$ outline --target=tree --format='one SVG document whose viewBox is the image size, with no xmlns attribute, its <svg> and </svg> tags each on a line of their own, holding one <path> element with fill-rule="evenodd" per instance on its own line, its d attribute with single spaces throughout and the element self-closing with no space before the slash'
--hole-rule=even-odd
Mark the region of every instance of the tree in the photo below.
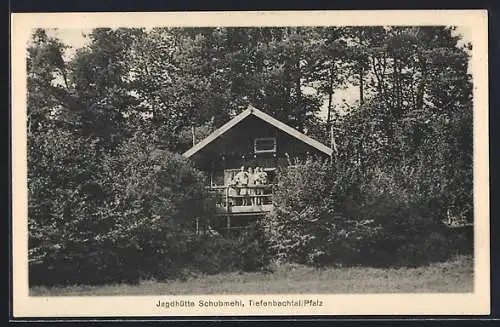
<svg viewBox="0 0 500 327">
<path fill-rule="evenodd" d="M 27 63 L 28 81 L 27 85 L 28 89 L 28 138 L 30 138 L 43 128 L 49 128 L 49 125 L 62 122 L 57 119 L 57 111 L 59 107 L 67 102 L 64 91 L 64 86 L 68 84 L 67 70 L 67 66 L 63 59 L 63 53 L 67 47 L 58 40 L 48 36 L 45 30 L 37 29 L 33 34 L 28 51 Z M 61 82 L 57 83 L 58 78 L 62 79 L 63 84 L 61 87 Z"/>
<path fill-rule="evenodd" d="M 388 171 L 400 170 L 403 175 L 414 182 L 406 186 L 435 208 L 434 214 L 437 220 L 446 215 L 446 208 L 459 206 L 463 209 L 453 209 L 470 213 L 472 184 L 468 182 L 458 185 L 457 181 L 471 181 L 472 168 L 471 91 L 470 77 L 467 72 L 467 49 L 457 47 L 457 37 L 452 36 L 452 29 L 443 27 L 421 27 L 417 28 L 395 27 L 383 29 L 384 33 L 371 42 L 372 46 L 367 53 L 371 66 L 374 94 L 369 101 L 343 118 L 343 132 L 339 136 L 345 159 L 351 162 L 367 180 L 373 168 Z M 461 200 L 457 200 L 452 194 L 460 194 Z M 461 126 L 461 133 L 452 126 Z"/>
<path fill-rule="evenodd" d="M 90 44 L 82 49 L 78 49 L 71 63 L 72 78 L 71 82 L 73 88 L 71 92 L 78 101 L 79 105 L 76 112 L 82 135 L 89 135 L 98 138 L 101 146 L 106 149 L 113 149 L 130 132 L 126 117 L 136 110 L 138 102 L 132 93 L 129 78 L 131 68 L 128 59 L 131 46 L 141 30 L 129 29 L 119 29 L 99 28 L 94 30 L 89 34 Z"/>
</svg>

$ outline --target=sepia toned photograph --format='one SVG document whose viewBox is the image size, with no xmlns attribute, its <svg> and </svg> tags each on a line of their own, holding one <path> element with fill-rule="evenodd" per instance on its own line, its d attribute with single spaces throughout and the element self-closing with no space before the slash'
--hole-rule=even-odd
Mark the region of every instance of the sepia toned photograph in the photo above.
<svg viewBox="0 0 500 327">
<path fill-rule="evenodd" d="M 13 214 L 14 229 L 27 244 L 16 246 L 24 279 L 21 294 L 32 301 L 105 301 L 125 299 L 130 306 L 138 299 L 155 315 L 254 314 L 292 313 L 335 314 L 343 295 L 364 296 L 403 296 L 410 313 L 414 295 L 464 297 L 466 303 L 476 302 L 483 314 L 489 308 L 484 287 L 489 286 L 488 257 L 488 203 L 477 203 L 479 193 L 487 196 L 487 180 L 477 175 L 479 163 L 487 175 L 487 140 L 477 141 L 478 120 L 487 129 L 487 86 L 478 74 L 477 41 L 477 26 L 467 20 L 418 24 L 389 19 L 368 23 L 316 23 L 310 12 L 305 22 L 261 23 L 263 16 L 249 16 L 249 24 L 213 19 L 203 25 L 136 23 L 103 23 L 74 26 L 54 23 L 24 28 L 25 42 L 19 44 L 18 62 L 26 68 L 22 76 L 24 107 L 17 115 L 23 142 L 25 171 L 25 183 L 24 217 Z M 470 12 L 471 22 L 485 22 L 481 13 Z M 64 311 L 52 307 L 46 315 L 65 316 Z M 477 101 L 478 89 L 486 96 L 482 103 Z M 66 314 L 76 315 L 73 307 Z M 82 19 L 91 21 L 92 13 Z"/>
</svg>

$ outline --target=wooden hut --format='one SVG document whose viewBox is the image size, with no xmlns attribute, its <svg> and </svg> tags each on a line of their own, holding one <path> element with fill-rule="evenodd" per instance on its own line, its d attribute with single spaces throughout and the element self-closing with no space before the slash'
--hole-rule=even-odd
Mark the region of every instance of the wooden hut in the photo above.
<svg viewBox="0 0 500 327">
<path fill-rule="evenodd" d="M 263 215 L 273 209 L 271 200 L 276 168 L 291 165 L 304 161 L 307 157 L 330 158 L 332 154 L 332 149 L 261 111 L 249 105 L 248 108 L 236 116 L 183 154 L 183 156 L 194 161 L 195 165 L 209 176 L 206 187 L 219 196 L 217 210 L 219 214 L 227 218 L 227 228 L 230 228 L 230 218 L 234 217 Z M 267 174 L 266 182 L 256 185 L 250 185 L 243 187 L 234 183 L 234 179 L 242 168 L 247 171 L 249 167 L 253 169 L 258 167 Z"/>
</svg>

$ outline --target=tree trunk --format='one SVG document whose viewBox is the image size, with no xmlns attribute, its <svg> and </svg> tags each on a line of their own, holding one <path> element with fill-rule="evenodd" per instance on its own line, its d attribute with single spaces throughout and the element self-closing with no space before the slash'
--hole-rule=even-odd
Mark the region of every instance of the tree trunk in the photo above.
<svg viewBox="0 0 500 327">
<path fill-rule="evenodd" d="M 333 97 L 333 80 L 334 82 L 333 74 L 334 72 L 333 63 L 332 66 L 330 70 L 330 75 L 328 93 L 328 99 L 327 118 L 327 129 L 330 124 L 331 118 L 332 105 Z"/>
<path fill-rule="evenodd" d="M 363 68 L 364 67 L 360 66 L 359 71 L 359 93 L 360 105 L 362 106 L 364 103 L 364 93 L 363 76 Z"/>
<path fill-rule="evenodd" d="M 298 124 L 299 129 L 302 131 L 304 130 L 304 121 L 302 117 L 303 110 L 302 105 L 301 81 L 300 59 L 300 54 L 297 54 L 296 63 L 295 62 L 296 68 L 296 77 L 295 81 L 296 97 L 296 109 L 295 111 L 296 117 Z"/>
<path fill-rule="evenodd" d="M 361 54 L 358 58 L 359 70 L 359 97 L 360 105 L 361 107 L 364 103 L 364 93 L 363 76 L 364 72 L 363 65 L 363 59 L 364 59 L 362 55 Z M 361 28 L 358 28 L 357 31 L 358 42 L 361 50 L 364 51 L 363 46 L 363 32 Z"/>
<path fill-rule="evenodd" d="M 196 126 L 192 125 L 192 143 L 194 147 L 196 144 L 196 138 L 195 131 L 195 127 Z"/>
</svg>

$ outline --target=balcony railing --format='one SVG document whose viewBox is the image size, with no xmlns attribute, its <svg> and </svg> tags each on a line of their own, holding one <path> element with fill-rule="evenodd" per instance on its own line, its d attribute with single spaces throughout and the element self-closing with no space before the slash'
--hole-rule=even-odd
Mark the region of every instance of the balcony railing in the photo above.
<svg viewBox="0 0 500 327">
<path fill-rule="evenodd" d="M 210 193 L 214 194 L 216 198 L 216 204 L 217 212 L 223 214 L 257 214 L 271 211 L 273 207 L 272 202 L 273 184 L 267 184 L 269 185 L 249 186 L 237 186 L 231 185 L 211 186 L 207 187 Z"/>
</svg>

